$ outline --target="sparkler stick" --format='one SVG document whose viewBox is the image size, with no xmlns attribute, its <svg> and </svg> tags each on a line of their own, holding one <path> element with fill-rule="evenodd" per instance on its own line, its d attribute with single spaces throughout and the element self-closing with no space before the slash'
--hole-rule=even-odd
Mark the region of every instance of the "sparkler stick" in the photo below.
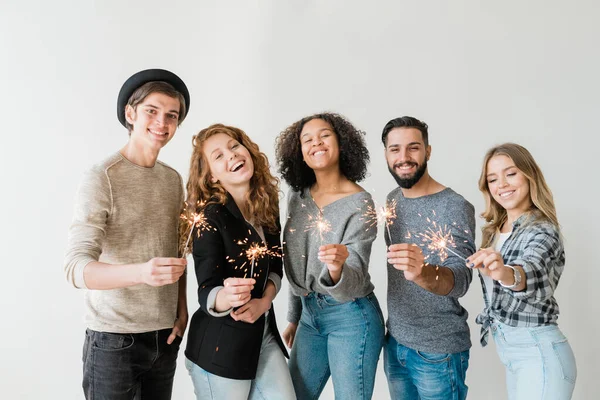
<svg viewBox="0 0 600 400">
<path fill-rule="evenodd" d="M 187 238 L 185 245 L 183 248 L 184 254 L 188 248 L 191 237 L 194 230 L 194 227 L 198 229 L 198 237 L 202 231 L 206 231 L 214 228 L 209 224 L 206 218 L 203 210 L 196 212 L 190 213 L 190 217 L 187 217 L 184 209 L 184 213 L 180 217 L 188 222 L 190 226 L 190 231 Z M 204 202 L 198 202 L 197 205 L 200 210 L 204 206 Z M 187 208 L 187 202 L 186 205 Z"/>
<path fill-rule="evenodd" d="M 383 222 L 385 226 L 390 242 L 392 242 L 391 234 L 389 226 L 393 224 L 394 220 L 397 218 L 396 209 L 397 204 L 396 200 L 392 200 L 391 202 L 387 202 L 385 206 L 378 207 L 368 206 L 366 211 L 361 218 L 364 219 L 368 225 L 368 229 Z"/>
<path fill-rule="evenodd" d="M 250 278 L 254 278 L 254 268 L 257 261 L 261 258 L 267 255 L 275 257 L 283 257 L 277 250 L 280 247 L 274 246 L 271 248 L 276 250 L 269 249 L 266 245 L 262 245 L 257 243 L 252 243 L 249 248 L 245 250 L 246 251 L 241 254 L 245 254 L 245 256 L 250 263 Z M 243 241 L 237 241 L 238 244 L 247 244 L 247 238 Z"/>
<path fill-rule="evenodd" d="M 250 278 L 253 278 L 254 274 L 254 268 L 256 260 L 262 257 L 267 254 L 268 250 L 266 246 L 262 246 L 258 244 L 254 243 L 245 252 L 246 256 L 251 263 Z"/>
<path fill-rule="evenodd" d="M 451 247 L 456 247 L 456 245 L 450 229 L 445 226 L 443 227 L 437 225 L 437 229 L 429 228 L 423 233 L 418 233 L 416 236 L 422 237 L 422 241 L 428 243 L 427 248 L 432 251 L 438 253 L 441 261 L 443 262 L 447 257 L 449 252 L 466 262 L 466 258 L 461 255 L 452 249 Z M 432 225 L 436 226 L 434 221 Z"/>
<path fill-rule="evenodd" d="M 314 231 L 319 234 L 321 245 L 323 242 L 324 234 L 332 230 L 331 224 L 324 218 L 323 214 L 320 210 L 319 213 L 316 217 L 312 215 L 308 214 L 308 219 L 309 223 L 305 226 L 305 232 L 310 231 Z"/>
</svg>

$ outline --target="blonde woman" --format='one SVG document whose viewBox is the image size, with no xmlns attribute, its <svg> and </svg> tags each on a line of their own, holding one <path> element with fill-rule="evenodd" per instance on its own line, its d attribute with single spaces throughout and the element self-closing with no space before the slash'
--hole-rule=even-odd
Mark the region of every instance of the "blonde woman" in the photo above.
<svg viewBox="0 0 600 400">
<path fill-rule="evenodd" d="M 477 323 L 482 324 L 481 341 L 485 347 L 490 328 L 494 338 L 499 356 L 506 368 L 506 377 L 509 399 L 525 400 L 550 399 L 571 399 L 577 373 L 575 360 L 571 347 L 557 325 L 559 309 L 554 293 L 565 265 L 565 256 L 559 225 L 551 192 L 540 169 L 528 150 L 518 144 L 506 143 L 489 150 L 485 157 L 479 185 L 486 201 L 486 210 L 482 215 L 487 222 L 483 228 L 482 249 L 467 259 L 468 266 L 479 269 L 486 309 L 477 317 Z"/>
<path fill-rule="evenodd" d="M 187 192 L 187 218 L 193 218 L 193 213 L 203 212 L 207 223 L 194 229 L 193 256 L 198 288 L 199 307 L 191 319 L 186 350 L 186 366 L 192 379 L 197 399 L 296 399 L 285 359 L 287 353 L 277 328 L 272 303 L 280 287 L 283 272 L 281 255 L 277 254 L 281 246 L 277 179 L 271 175 L 267 158 L 242 130 L 217 123 L 201 131 L 195 136 Z M 269 253 L 251 263 L 244 253 L 252 246 L 260 246 L 268 249 Z M 190 231 L 183 229 L 180 245 L 184 246 Z M 207 204 L 201 208 L 188 207 L 196 204 Z"/>
</svg>

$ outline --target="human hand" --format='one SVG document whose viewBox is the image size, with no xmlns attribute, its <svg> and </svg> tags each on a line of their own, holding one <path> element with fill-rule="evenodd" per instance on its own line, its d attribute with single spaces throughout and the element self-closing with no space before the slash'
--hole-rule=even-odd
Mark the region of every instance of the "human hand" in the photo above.
<svg viewBox="0 0 600 400">
<path fill-rule="evenodd" d="M 251 324 L 255 322 L 271 308 L 271 302 L 268 298 L 263 298 L 259 299 L 255 298 L 256 299 L 252 299 L 242 306 L 230 314 L 233 319 L 237 321 L 243 321 Z"/>
<path fill-rule="evenodd" d="M 417 279 L 421 276 L 424 265 L 424 256 L 422 250 L 418 245 L 405 243 L 393 244 L 389 246 L 387 254 L 387 260 L 395 269 L 403 271 L 406 279 L 410 281 L 413 281 Z"/>
<path fill-rule="evenodd" d="M 233 308 L 241 306 L 247 303 L 251 298 L 251 290 L 254 288 L 255 280 L 251 278 L 227 278 L 224 282 L 224 286 L 217 294 L 216 305 L 217 311 L 223 311 L 233 307 Z"/>
<path fill-rule="evenodd" d="M 283 339 L 283 340 L 288 348 L 291 348 L 293 344 L 295 337 L 298 325 L 299 324 L 293 323 L 289 323 L 282 335 Z"/>
<path fill-rule="evenodd" d="M 341 244 L 327 244 L 319 247 L 318 257 L 321 262 L 325 263 L 330 273 L 336 273 L 341 274 L 342 269 L 345 262 L 349 255 L 349 253 L 346 246 Z"/>
<path fill-rule="evenodd" d="M 187 260 L 182 258 L 155 257 L 143 264 L 138 264 L 139 268 L 138 273 L 138 282 L 152 286 L 161 286 L 177 282 L 184 272 L 187 264 Z"/>
<path fill-rule="evenodd" d="M 502 255 L 498 252 L 491 248 L 483 248 L 467 258 L 467 266 L 471 268 L 479 268 L 483 274 L 489 276 L 494 280 L 504 282 L 502 283 L 514 282 L 514 271 L 509 267 L 505 266 Z"/>
<path fill-rule="evenodd" d="M 172 331 L 167 340 L 167 344 L 172 344 L 174 340 L 178 337 L 183 338 L 184 333 L 186 328 L 188 319 L 188 314 L 184 315 L 179 315 L 175 321 Z"/>
</svg>

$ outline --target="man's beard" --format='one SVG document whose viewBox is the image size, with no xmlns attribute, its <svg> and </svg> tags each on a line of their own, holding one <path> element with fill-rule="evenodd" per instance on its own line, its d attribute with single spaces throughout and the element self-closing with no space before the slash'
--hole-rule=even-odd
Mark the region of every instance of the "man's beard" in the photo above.
<svg viewBox="0 0 600 400">
<path fill-rule="evenodd" d="M 417 169 L 412 176 L 409 176 L 405 178 L 402 178 L 396 174 L 395 170 L 388 165 L 388 169 L 391 174 L 401 188 L 408 189 L 412 188 L 423 176 L 427 168 L 427 159 L 425 159 L 423 163 Z M 409 163 L 415 165 L 417 163 Z"/>
</svg>

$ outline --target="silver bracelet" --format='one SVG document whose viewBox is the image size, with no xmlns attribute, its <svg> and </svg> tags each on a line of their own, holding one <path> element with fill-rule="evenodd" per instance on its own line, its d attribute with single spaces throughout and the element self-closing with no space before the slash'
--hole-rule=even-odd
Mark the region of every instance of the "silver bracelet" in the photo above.
<svg viewBox="0 0 600 400">
<path fill-rule="evenodd" d="M 513 271 L 514 279 L 514 283 L 511 285 L 507 285 L 503 284 L 501 280 L 498 280 L 501 286 L 505 288 L 512 289 L 518 286 L 521 282 L 521 275 L 518 270 L 514 267 L 510 265 L 505 265 L 505 267 L 510 267 Z"/>
</svg>

